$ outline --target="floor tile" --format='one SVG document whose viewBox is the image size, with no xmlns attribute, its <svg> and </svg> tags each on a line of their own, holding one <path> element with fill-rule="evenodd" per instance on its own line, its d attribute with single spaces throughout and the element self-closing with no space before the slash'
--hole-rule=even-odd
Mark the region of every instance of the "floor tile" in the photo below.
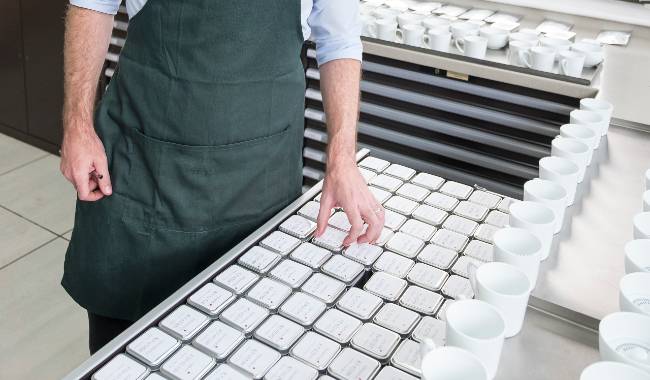
<svg viewBox="0 0 650 380">
<path fill-rule="evenodd" d="M 61 174 L 59 170 L 59 157 L 50 155 L 25 166 L 0 176 L 0 204 L 22 216 L 60 235 L 73 227 L 76 194 L 73 187 Z"/>
<path fill-rule="evenodd" d="M 0 207 L 0 240 L 2 247 L 0 250 L 0 268 L 1 268 L 13 261 L 51 240 L 57 236 L 48 231 Z"/>
<path fill-rule="evenodd" d="M 0 377 L 4 379 L 40 380 L 51 379 L 59 379 L 88 357 L 87 342 L 87 317 L 85 311 L 73 301 L 59 284 L 62 274 L 64 256 L 68 241 L 59 238 L 0 271 L 0 310 L 2 310 L 2 322 L 0 328 Z"/>
<path fill-rule="evenodd" d="M 0 175 L 34 160 L 47 155 L 47 152 L 31 146 L 8 136 L 0 134 Z"/>
</svg>

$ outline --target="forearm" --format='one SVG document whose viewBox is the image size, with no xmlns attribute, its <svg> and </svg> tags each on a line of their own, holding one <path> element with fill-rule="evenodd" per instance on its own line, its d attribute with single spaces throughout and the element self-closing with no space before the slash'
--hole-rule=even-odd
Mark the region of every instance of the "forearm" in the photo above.
<svg viewBox="0 0 650 380">
<path fill-rule="evenodd" d="M 359 86 L 361 71 L 361 66 L 359 60 L 349 59 L 338 59 L 327 62 L 320 67 L 321 79 L 321 87 L 328 131 L 327 166 L 328 170 L 341 166 L 355 165 L 357 125 L 359 108 L 359 99 L 360 91 Z"/>
<path fill-rule="evenodd" d="M 92 128 L 92 121 L 96 92 L 101 70 L 109 45 L 114 16 L 74 6 L 70 6 L 67 13 L 64 43 L 64 96 L 63 117 L 64 133 L 74 129 Z"/>
</svg>

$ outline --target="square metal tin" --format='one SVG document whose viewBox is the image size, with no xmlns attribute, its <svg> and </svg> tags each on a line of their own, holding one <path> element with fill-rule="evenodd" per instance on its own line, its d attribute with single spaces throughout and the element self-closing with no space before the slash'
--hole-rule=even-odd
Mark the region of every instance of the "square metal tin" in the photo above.
<svg viewBox="0 0 650 380">
<path fill-rule="evenodd" d="M 405 335 L 411 332 L 419 320 L 420 318 L 419 314 L 413 311 L 392 303 L 386 303 L 373 318 L 373 322 L 378 325 L 384 327 L 401 335 Z"/>
<path fill-rule="evenodd" d="M 216 317 L 224 308 L 234 301 L 235 296 L 232 292 L 221 287 L 213 283 L 207 283 L 188 298 L 187 303 L 212 317 Z"/>
<path fill-rule="evenodd" d="M 175 338 L 183 341 L 187 341 L 193 337 L 204 327 L 210 322 L 210 317 L 187 305 L 181 305 L 160 321 L 159 326 L 161 329 Z"/>
<path fill-rule="evenodd" d="M 439 291 L 446 280 L 449 276 L 447 272 L 421 262 L 417 262 L 407 275 L 407 280 L 416 285 L 432 291 Z"/>
<path fill-rule="evenodd" d="M 365 321 L 369 320 L 381 306 L 382 302 L 381 298 L 375 295 L 358 288 L 353 288 L 348 289 L 348 290 L 339 300 L 337 303 L 337 308 L 348 313 L 355 317 Z"/>
<path fill-rule="evenodd" d="M 364 290 L 365 290 L 377 296 L 389 301 L 394 301 L 398 299 L 407 286 L 407 281 L 384 272 L 375 272 L 364 286 Z"/>
<path fill-rule="evenodd" d="M 229 363 L 246 373 L 254 379 L 261 379 L 281 357 L 280 353 L 266 345 L 255 340 L 249 339 L 242 344 L 228 360 Z"/>
<path fill-rule="evenodd" d="M 240 298 L 222 312 L 219 318 L 224 322 L 243 332 L 245 334 L 250 334 L 269 314 L 269 310 L 247 299 Z"/>
<path fill-rule="evenodd" d="M 341 344 L 347 343 L 361 326 L 362 322 L 358 319 L 351 316 L 337 309 L 329 309 L 316 321 L 313 327 L 314 331 Z"/>
<path fill-rule="evenodd" d="M 287 285 L 278 281 L 268 278 L 263 278 L 247 292 L 247 298 L 269 310 L 276 310 L 292 292 L 292 288 Z"/>
<path fill-rule="evenodd" d="M 304 326 L 311 326 L 316 319 L 326 310 L 326 304 L 320 300 L 312 296 L 302 292 L 296 292 L 278 309 L 280 314 Z"/>
<path fill-rule="evenodd" d="M 304 334 L 305 330 L 301 325 L 279 315 L 272 315 L 254 332 L 254 337 L 260 341 L 283 353 L 288 351 L 291 346 Z"/>
<path fill-rule="evenodd" d="M 325 370 L 337 354 L 340 352 L 341 348 L 340 344 L 332 340 L 312 331 L 308 331 L 301 338 L 290 350 L 290 355 L 295 358 L 321 371 Z"/>
<path fill-rule="evenodd" d="M 220 321 L 214 321 L 204 330 L 194 338 L 192 345 L 197 348 L 218 360 L 224 360 L 245 338 L 244 334 L 240 331 Z"/>
<path fill-rule="evenodd" d="M 401 297 L 398 304 L 426 315 L 434 315 L 436 311 L 440 306 L 444 299 L 440 294 L 425 289 L 417 286 L 409 286 Z"/>
<path fill-rule="evenodd" d="M 380 370 L 380 362 L 369 356 L 351 348 L 344 348 L 332 362 L 328 368 L 328 373 L 340 380 L 370 380 Z"/>
<path fill-rule="evenodd" d="M 163 375 L 174 380 L 193 380 L 201 378 L 211 370 L 215 363 L 213 358 L 191 346 L 184 345 L 166 361 L 162 365 L 160 370 Z"/>
<path fill-rule="evenodd" d="M 239 295 L 246 291 L 254 283 L 259 279 L 259 276 L 253 272 L 237 265 L 231 265 L 214 278 L 214 282 Z"/>
<path fill-rule="evenodd" d="M 150 367 L 156 368 L 173 352 L 181 345 L 180 341 L 164 332 L 156 327 L 151 327 L 126 346 L 126 352 L 144 363 Z"/>
<path fill-rule="evenodd" d="M 290 257 L 297 262 L 308 266 L 313 269 L 319 268 L 323 264 L 330 258 L 332 253 L 326 249 L 315 245 L 309 242 L 304 242 L 290 253 Z"/>
<path fill-rule="evenodd" d="M 379 360 L 385 360 L 389 358 L 391 354 L 400 342 L 400 336 L 396 333 L 373 323 L 365 323 L 356 333 L 350 342 L 352 347 Z"/>
<path fill-rule="evenodd" d="M 346 285 L 341 281 L 321 273 L 314 273 L 303 285 L 301 288 L 302 291 L 319 299 L 329 305 L 335 302 L 338 297 L 345 291 Z"/>
</svg>

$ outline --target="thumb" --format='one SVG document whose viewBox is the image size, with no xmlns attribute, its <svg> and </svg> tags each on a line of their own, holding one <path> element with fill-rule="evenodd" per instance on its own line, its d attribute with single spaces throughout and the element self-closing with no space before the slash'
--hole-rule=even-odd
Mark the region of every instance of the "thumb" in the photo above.
<svg viewBox="0 0 650 380">
<path fill-rule="evenodd" d="M 99 189 L 103 194 L 107 196 L 112 194 L 112 186 L 106 158 L 105 156 L 95 161 L 94 164 L 96 175 L 96 180 L 98 184 Z"/>
<path fill-rule="evenodd" d="M 325 230 L 327 226 L 329 218 L 331 214 L 331 210 L 334 206 L 333 202 L 330 197 L 323 194 L 320 205 L 319 213 L 317 219 L 317 227 L 315 235 L 317 237 L 321 235 Z"/>
</svg>

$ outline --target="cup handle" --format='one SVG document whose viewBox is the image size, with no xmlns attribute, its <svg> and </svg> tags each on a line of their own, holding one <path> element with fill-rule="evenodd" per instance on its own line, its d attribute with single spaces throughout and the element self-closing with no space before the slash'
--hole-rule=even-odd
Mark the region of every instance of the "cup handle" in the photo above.
<svg viewBox="0 0 650 380">
<path fill-rule="evenodd" d="M 477 284 L 476 273 L 478 269 L 478 265 L 472 262 L 468 262 L 468 275 L 471 286 L 473 291 L 476 296 L 478 288 Z"/>
<path fill-rule="evenodd" d="M 424 44 L 424 45 L 429 47 L 430 45 L 430 38 L 428 34 L 424 34 L 422 39 Z"/>
<path fill-rule="evenodd" d="M 376 28 L 377 28 L 376 24 L 372 23 L 368 25 L 368 33 L 371 38 L 377 38 L 377 32 Z"/>
<path fill-rule="evenodd" d="M 429 338 L 423 338 L 419 346 L 419 353 L 421 361 L 423 361 L 426 355 L 437 348 L 437 347 L 433 339 Z"/>
<path fill-rule="evenodd" d="M 561 59 L 559 63 L 560 63 L 559 66 L 560 70 L 563 75 L 568 75 L 567 72 L 567 65 L 568 63 L 566 59 Z"/>
<path fill-rule="evenodd" d="M 396 42 L 401 43 L 403 43 L 403 34 L 401 30 L 400 29 L 396 29 Z"/>
<path fill-rule="evenodd" d="M 519 53 L 519 57 L 520 61 L 522 61 L 526 67 L 531 68 L 532 68 L 532 64 L 530 62 L 530 51 L 526 50 L 520 50 Z"/>
<path fill-rule="evenodd" d="M 463 54 L 465 53 L 464 46 L 464 40 L 462 37 L 460 38 L 455 39 L 454 43 L 457 49 Z M 464 47 L 461 47 L 462 46 Z"/>
</svg>

